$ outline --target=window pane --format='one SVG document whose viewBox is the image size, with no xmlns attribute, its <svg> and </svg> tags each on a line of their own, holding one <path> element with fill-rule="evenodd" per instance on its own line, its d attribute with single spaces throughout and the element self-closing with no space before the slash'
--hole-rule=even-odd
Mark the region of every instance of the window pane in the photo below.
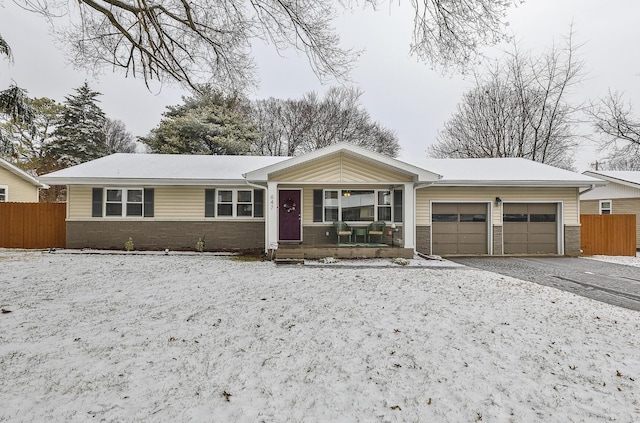
<svg viewBox="0 0 640 423">
<path fill-rule="evenodd" d="M 609 201 L 603 201 L 602 203 L 601 201 L 601 206 L 603 209 L 607 209 L 611 208 L 611 205 Z"/>
<path fill-rule="evenodd" d="M 330 222 L 337 221 L 338 219 L 338 209 L 336 208 L 325 208 L 325 212 L 324 219 L 325 222 Z"/>
<path fill-rule="evenodd" d="M 227 191 L 219 190 L 217 191 L 218 195 L 218 200 L 216 200 L 220 203 L 231 203 L 233 199 L 233 192 L 231 191 Z"/>
<path fill-rule="evenodd" d="M 602 209 L 601 214 L 606 215 L 612 214 L 611 213 L 611 211 L 609 210 L 603 210 Z"/>
<path fill-rule="evenodd" d="M 458 214 L 433 214 L 432 217 L 432 222 L 458 222 Z"/>
<path fill-rule="evenodd" d="M 379 206 L 386 205 L 391 205 L 391 192 L 389 191 L 379 191 L 378 194 L 378 204 Z"/>
<path fill-rule="evenodd" d="M 460 214 L 460 222 L 486 222 L 486 214 Z"/>
<path fill-rule="evenodd" d="M 143 191 L 141 190 L 127 190 L 127 201 L 129 202 L 133 202 L 142 203 L 143 195 Z"/>
<path fill-rule="evenodd" d="M 128 203 L 127 206 L 127 216 L 142 216 L 142 204 L 140 203 Z"/>
<path fill-rule="evenodd" d="M 252 205 L 250 204 L 238 204 L 237 207 L 237 216 L 246 216 L 251 217 L 252 215 Z"/>
<path fill-rule="evenodd" d="M 106 216 L 122 216 L 122 204 L 120 203 L 107 203 L 106 206 Z"/>
<path fill-rule="evenodd" d="M 107 190 L 107 201 L 111 201 L 120 202 L 122 201 L 122 190 Z"/>
<path fill-rule="evenodd" d="M 375 195 L 374 191 L 343 191 L 341 200 L 342 210 L 342 221 L 374 221 L 375 219 L 374 213 L 375 209 Z"/>
<path fill-rule="evenodd" d="M 503 222 L 527 222 L 528 218 L 528 214 L 504 214 L 503 217 Z"/>
<path fill-rule="evenodd" d="M 218 204 L 217 207 L 217 215 L 220 216 L 232 216 L 232 212 L 233 208 L 232 209 L 232 204 Z"/>
<path fill-rule="evenodd" d="M 379 207 L 378 210 L 378 220 L 385 221 L 391 221 L 391 207 Z"/>
<path fill-rule="evenodd" d="M 330 206 L 337 207 L 338 205 L 338 191 L 325 191 L 325 198 L 324 202 L 325 206 Z"/>
<path fill-rule="evenodd" d="M 250 191 L 246 191 L 242 190 L 244 191 L 238 191 L 237 194 L 237 202 L 242 203 L 251 203 L 252 199 L 252 192 Z"/>
<path fill-rule="evenodd" d="M 0 202 L 5 202 L 6 200 L 6 189 L 4 188 L 0 188 Z"/>
<path fill-rule="evenodd" d="M 531 214 L 530 217 L 530 222 L 555 222 L 556 220 L 556 214 Z"/>
</svg>

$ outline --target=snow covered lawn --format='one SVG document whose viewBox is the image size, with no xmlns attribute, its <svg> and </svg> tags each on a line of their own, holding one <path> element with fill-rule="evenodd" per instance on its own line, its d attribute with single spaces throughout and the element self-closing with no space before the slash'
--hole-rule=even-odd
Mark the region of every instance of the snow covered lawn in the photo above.
<svg viewBox="0 0 640 423">
<path fill-rule="evenodd" d="M 79 422 L 91 421 L 336 422 L 374 421 L 391 422 L 638 422 L 640 409 L 640 313 L 596 302 L 554 289 L 478 270 L 402 266 L 376 268 L 277 266 L 269 262 L 241 262 L 230 257 L 163 255 L 84 255 L 0 250 L 0 422 L 52 421 Z"/>
</svg>

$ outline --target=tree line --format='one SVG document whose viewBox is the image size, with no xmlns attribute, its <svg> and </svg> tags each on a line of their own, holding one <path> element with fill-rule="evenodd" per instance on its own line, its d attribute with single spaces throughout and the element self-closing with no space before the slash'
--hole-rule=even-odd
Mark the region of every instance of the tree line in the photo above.
<svg viewBox="0 0 640 423">
<path fill-rule="evenodd" d="M 320 79 L 346 80 L 358 53 L 342 48 L 332 22 L 340 12 L 360 4 L 377 8 L 382 0 L 364 0 L 360 2 L 306 1 L 292 3 L 255 0 L 247 8 L 240 0 L 183 2 L 178 0 L 129 3 L 94 0 L 78 2 L 32 0 L 13 3 L 46 17 L 51 23 L 62 18 L 67 20 L 61 31 L 53 28 L 76 66 L 107 66 L 145 80 L 173 81 L 192 89 L 193 95 L 184 98 L 184 104 L 169 107 L 158 126 L 140 140 L 153 153 L 297 155 L 344 139 L 394 157 L 400 149 L 394 132 L 371 120 L 361 101 L 361 91 L 348 88 L 331 88 L 322 98 L 312 91 L 299 99 L 268 99 L 249 102 L 241 93 L 255 84 L 255 65 L 250 48 L 251 40 L 266 40 L 278 50 L 293 48 L 303 52 Z M 608 97 L 577 106 L 570 98 L 584 77 L 584 65 L 570 35 L 565 43 L 536 55 L 520 51 L 517 45 L 501 59 L 476 71 L 475 85 L 463 95 L 453 116 L 447 121 L 427 153 L 435 157 L 522 157 L 570 169 L 575 151 L 583 140 L 576 127 L 587 117 L 603 150 L 608 152 L 607 165 L 611 168 L 640 169 L 640 121 L 620 92 L 610 92 Z M 97 105 L 97 95 L 86 84 L 60 104 L 48 99 L 28 99 L 25 91 L 13 85 L 0 93 L 0 114 L 4 121 L 0 134 L 0 153 L 42 172 L 82 162 L 115 151 L 125 151 L 134 145 L 123 124 L 106 118 Z M 444 69 L 468 69 L 482 47 L 505 40 L 505 12 L 519 1 L 489 0 L 446 3 L 421 0 L 409 3 L 414 10 L 411 53 L 422 61 Z M 11 57 L 11 47 L 0 34 L 0 55 Z"/>
</svg>

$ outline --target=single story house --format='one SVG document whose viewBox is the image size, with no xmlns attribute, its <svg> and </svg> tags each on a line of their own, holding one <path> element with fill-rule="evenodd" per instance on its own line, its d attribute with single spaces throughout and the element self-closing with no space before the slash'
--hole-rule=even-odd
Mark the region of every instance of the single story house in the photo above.
<svg viewBox="0 0 640 423">
<path fill-rule="evenodd" d="M 581 211 L 584 214 L 632 214 L 636 215 L 636 248 L 640 250 L 640 171 L 586 171 L 585 175 L 605 180 L 609 184 L 582 193 L 580 197 Z"/>
<path fill-rule="evenodd" d="M 286 243 L 306 247 L 338 245 L 334 223 L 338 220 L 360 230 L 373 222 L 384 221 L 386 226 L 380 243 L 427 254 L 475 254 L 479 255 L 536 254 L 580 255 L 579 194 L 605 182 L 598 179 L 523 159 L 425 159 L 412 162 L 391 158 L 344 142 L 296 157 L 115 154 L 43 176 L 42 180 L 50 184 L 68 185 L 67 216 L 67 247 L 72 248 L 123 248 L 124 242 L 131 236 L 137 249 L 192 249 L 201 238 L 207 250 L 262 249 L 268 251 Z M 351 237 L 342 246 L 348 249 Z"/>
<path fill-rule="evenodd" d="M 34 177 L 10 163 L 0 158 L 0 202 L 39 202 L 39 189 L 48 189 L 49 186 L 39 181 Z"/>
</svg>

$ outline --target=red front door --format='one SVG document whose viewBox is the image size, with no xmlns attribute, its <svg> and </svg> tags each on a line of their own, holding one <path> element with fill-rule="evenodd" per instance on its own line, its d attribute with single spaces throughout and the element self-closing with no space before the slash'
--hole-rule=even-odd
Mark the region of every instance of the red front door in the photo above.
<svg viewBox="0 0 640 423">
<path fill-rule="evenodd" d="M 279 190 L 279 241 L 301 241 L 301 209 L 300 205 L 301 201 L 301 190 Z"/>
</svg>

